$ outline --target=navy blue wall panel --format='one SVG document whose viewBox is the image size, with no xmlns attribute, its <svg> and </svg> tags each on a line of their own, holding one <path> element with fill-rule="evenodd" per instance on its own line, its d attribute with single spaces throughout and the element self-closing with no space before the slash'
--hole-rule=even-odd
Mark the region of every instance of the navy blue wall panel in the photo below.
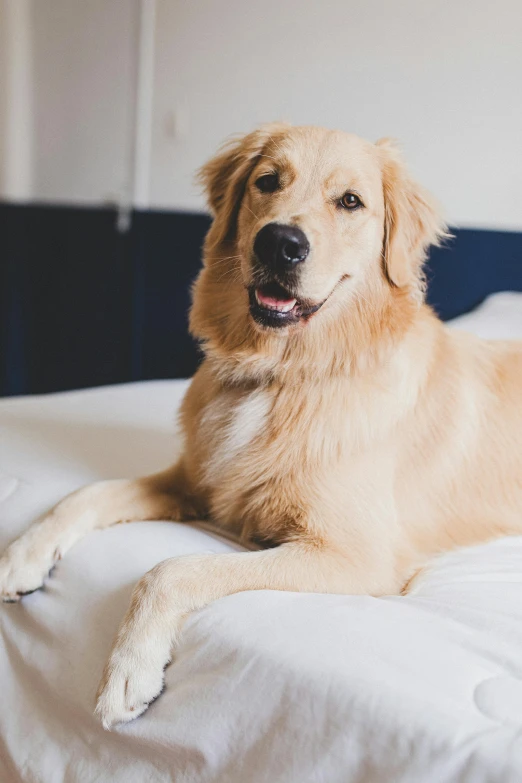
<svg viewBox="0 0 522 783">
<path fill-rule="evenodd" d="M 0 211 L 0 238 L 2 277 L 2 342 L 1 346 L 3 394 L 35 393 L 111 383 L 127 380 L 131 369 L 132 310 L 129 306 L 132 296 L 132 276 L 130 272 L 129 237 L 114 231 L 115 217 L 109 210 L 1 206 Z"/>
<path fill-rule="evenodd" d="M 454 239 L 448 241 L 445 247 L 432 249 L 427 269 L 428 293 L 428 300 L 444 321 L 470 311 L 492 293 L 507 290 L 522 291 L 522 232 L 512 232 L 465 229 L 453 230 Z"/>
<path fill-rule="evenodd" d="M 200 268 L 203 242 L 210 223 L 208 216 L 179 213 L 139 212 L 134 214 L 131 232 L 134 278 L 133 315 L 135 328 L 133 346 L 133 377 L 143 379 L 174 377 L 190 377 L 194 372 L 200 357 L 197 346 L 188 333 L 188 315 L 191 286 Z"/>
<path fill-rule="evenodd" d="M 129 232 L 118 233 L 115 210 L 46 206 L 25 206 L 0 204 L 0 395 L 37 393 L 145 379 L 187 377 L 193 373 L 201 356 L 186 327 L 191 285 L 200 267 L 201 247 L 210 221 L 206 215 L 159 212 L 134 212 Z M 458 230 L 445 248 L 433 250 L 428 267 L 428 299 L 444 320 L 470 310 L 494 290 L 522 290 L 522 233 Z"/>
</svg>

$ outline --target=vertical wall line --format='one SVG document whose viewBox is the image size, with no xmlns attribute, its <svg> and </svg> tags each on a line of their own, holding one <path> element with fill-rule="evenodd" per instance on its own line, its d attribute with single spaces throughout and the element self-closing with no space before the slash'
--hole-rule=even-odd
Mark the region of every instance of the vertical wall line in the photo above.
<svg viewBox="0 0 522 783">
<path fill-rule="evenodd" d="M 138 41 L 138 51 L 135 120 L 134 157 L 133 198 L 133 206 L 139 209 L 148 208 L 150 203 L 150 170 L 152 135 L 152 120 L 154 85 L 155 29 L 156 21 L 156 0 L 141 0 Z"/>
</svg>

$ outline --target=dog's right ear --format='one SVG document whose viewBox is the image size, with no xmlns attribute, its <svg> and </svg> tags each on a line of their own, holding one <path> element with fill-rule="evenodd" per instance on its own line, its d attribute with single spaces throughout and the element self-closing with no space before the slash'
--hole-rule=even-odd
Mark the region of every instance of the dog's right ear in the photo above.
<svg viewBox="0 0 522 783">
<path fill-rule="evenodd" d="M 249 175 L 266 146 L 284 131 L 287 126 L 281 123 L 267 124 L 246 135 L 232 139 L 224 144 L 216 156 L 206 163 L 199 171 L 197 177 L 206 192 L 208 206 L 214 218 L 214 230 L 218 229 L 213 238 L 216 244 L 234 238 L 239 209 Z"/>
</svg>

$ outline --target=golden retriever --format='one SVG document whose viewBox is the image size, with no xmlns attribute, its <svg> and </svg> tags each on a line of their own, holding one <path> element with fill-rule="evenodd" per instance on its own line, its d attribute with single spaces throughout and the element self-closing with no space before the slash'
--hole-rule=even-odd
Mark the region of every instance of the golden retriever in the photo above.
<svg viewBox="0 0 522 783">
<path fill-rule="evenodd" d="M 258 549 L 242 553 L 194 555 L 162 561 L 139 582 L 117 637 L 99 689 L 97 711 L 105 727 L 137 717 L 161 691 L 164 671 L 186 615 L 218 598 L 240 591 L 263 589 L 379 595 L 399 592 L 434 553 L 498 536 L 522 532 L 522 343 L 484 341 L 446 329 L 424 302 L 422 265 L 428 248 L 446 236 L 445 227 L 431 197 L 410 178 L 396 148 L 387 139 L 374 144 L 342 132 L 277 124 L 263 127 L 229 144 L 201 170 L 214 220 L 205 244 L 204 266 L 196 283 L 189 325 L 205 350 L 205 359 L 190 385 L 180 412 L 185 451 L 178 464 L 164 473 L 139 479 L 101 482 L 72 493 L 8 549 L 0 562 L 0 590 L 4 600 L 13 600 L 40 587 L 50 568 L 85 532 L 121 521 L 152 519 L 206 519 Z"/>
</svg>

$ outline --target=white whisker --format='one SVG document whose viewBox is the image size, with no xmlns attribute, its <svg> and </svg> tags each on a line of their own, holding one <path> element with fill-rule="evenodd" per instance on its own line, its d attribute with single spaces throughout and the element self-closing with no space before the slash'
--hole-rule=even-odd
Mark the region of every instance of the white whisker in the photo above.
<svg viewBox="0 0 522 783">
<path fill-rule="evenodd" d="M 208 259 L 206 260 L 211 261 L 214 266 L 232 261 L 239 261 L 241 260 L 241 256 L 229 256 L 231 257 L 218 258 L 214 258 Z"/>
<path fill-rule="evenodd" d="M 283 155 L 283 152 L 281 148 L 276 143 L 271 135 L 269 133 L 269 138 L 271 142 L 275 147 L 278 152 L 282 155 Z"/>
<path fill-rule="evenodd" d="M 231 255 L 233 256 L 223 257 L 208 257 L 208 259 L 206 260 L 213 261 L 222 261 L 234 259 L 238 259 L 241 257 L 238 255 Z"/>
<path fill-rule="evenodd" d="M 257 220 L 259 220 L 259 218 L 247 204 L 245 203 L 244 205 L 249 211 L 256 219 Z"/>
</svg>

